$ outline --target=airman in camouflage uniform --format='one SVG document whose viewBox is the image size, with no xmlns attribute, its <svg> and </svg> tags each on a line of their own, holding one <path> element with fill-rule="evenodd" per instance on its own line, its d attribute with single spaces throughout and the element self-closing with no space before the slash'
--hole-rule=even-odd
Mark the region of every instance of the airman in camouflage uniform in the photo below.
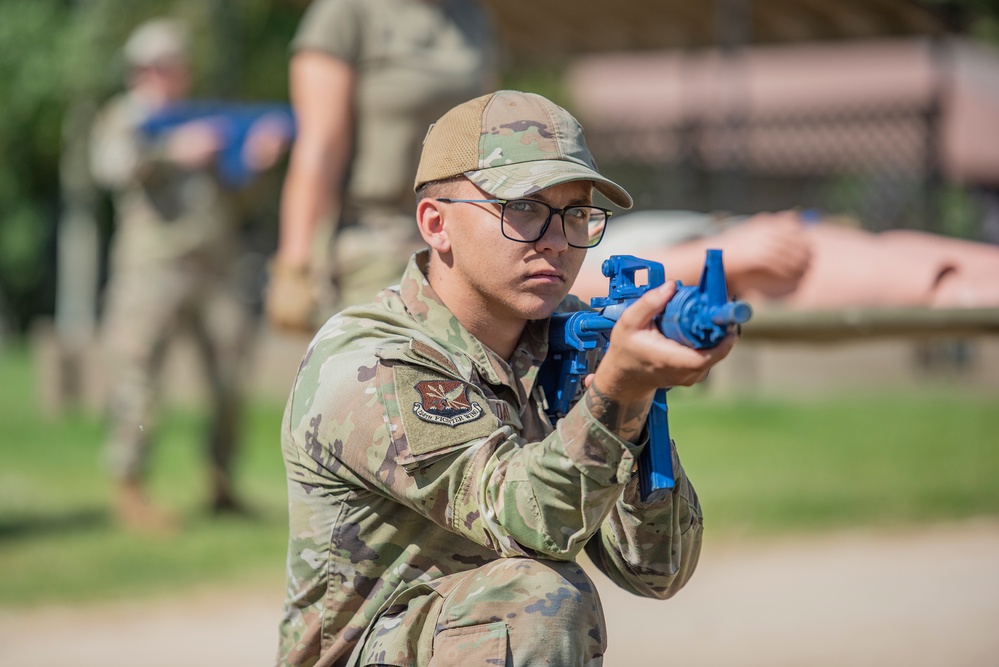
<svg viewBox="0 0 999 667">
<path fill-rule="evenodd" d="M 123 49 L 128 67 L 128 90 L 107 103 L 96 118 L 91 141 L 91 166 L 96 181 L 113 193 L 116 216 L 103 321 L 108 374 L 109 457 L 116 484 L 116 508 L 119 519 L 130 528 L 166 528 L 173 520 L 147 498 L 144 487 L 150 441 L 155 431 L 155 405 L 164 354 L 169 342 L 185 328 L 192 332 L 209 379 L 213 423 L 208 441 L 212 503 L 217 510 L 237 509 L 231 487 L 230 472 L 237 436 L 241 363 L 251 329 L 247 304 L 237 285 L 239 194 L 221 183 L 214 169 L 220 138 L 211 126 L 193 121 L 157 139 L 144 135 L 141 124 L 155 113 L 186 98 L 190 84 L 186 26 L 172 19 L 154 19 L 137 27 Z"/>
<path fill-rule="evenodd" d="M 496 46 L 491 23 L 479 0 L 316 0 L 310 4 L 291 45 L 290 81 L 299 134 L 292 154 L 283 194 L 280 246 L 272 263 L 265 308 L 271 323 L 283 328 L 307 330 L 311 335 L 338 308 L 370 301 L 381 288 L 398 280 L 411 254 L 424 245 L 413 224 L 414 204 L 410 190 L 427 126 L 454 105 L 490 90 L 496 74 Z"/>
<path fill-rule="evenodd" d="M 598 174 L 573 117 L 541 96 L 504 90 L 457 106 L 430 128 L 417 177 L 417 223 L 430 248 L 414 255 L 399 285 L 382 291 L 372 304 L 346 309 L 326 323 L 307 349 L 286 408 L 281 440 L 289 481 L 290 532 L 287 589 L 278 660 L 279 665 L 489 665 L 600 665 L 608 641 L 596 588 L 575 561 L 582 551 L 619 586 L 645 597 L 668 598 L 692 575 L 700 552 L 702 519 L 697 497 L 674 451 L 677 484 L 672 493 L 647 502 L 640 500 L 634 470 L 645 441 L 644 424 L 655 387 L 693 384 L 731 350 L 731 339 L 711 351 L 695 351 L 663 338 L 649 323 L 672 295 L 672 286 L 652 291 L 622 315 L 608 352 L 578 403 L 555 425 L 547 418 L 537 372 L 547 353 L 548 315 L 585 306 L 566 294 L 586 250 L 568 244 L 567 222 L 544 226 L 537 241 L 518 243 L 501 235 L 499 199 L 525 197 L 559 207 L 588 206 L 594 186 L 618 206 L 631 206 L 626 191 Z"/>
</svg>

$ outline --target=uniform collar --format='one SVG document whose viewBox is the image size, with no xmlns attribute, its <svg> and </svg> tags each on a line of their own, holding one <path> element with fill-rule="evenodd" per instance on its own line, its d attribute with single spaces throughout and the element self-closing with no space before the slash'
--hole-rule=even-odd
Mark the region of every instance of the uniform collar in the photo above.
<svg viewBox="0 0 999 667">
<path fill-rule="evenodd" d="M 434 291 L 426 277 L 426 273 L 429 262 L 429 250 L 422 250 L 413 255 L 400 283 L 400 296 L 406 309 L 418 324 L 445 349 L 459 352 L 467 357 L 483 379 L 491 385 L 506 385 L 516 390 L 518 394 L 530 394 L 537 376 L 537 372 L 547 353 L 549 319 L 529 321 L 508 363 L 486 347 L 463 326 Z"/>
</svg>

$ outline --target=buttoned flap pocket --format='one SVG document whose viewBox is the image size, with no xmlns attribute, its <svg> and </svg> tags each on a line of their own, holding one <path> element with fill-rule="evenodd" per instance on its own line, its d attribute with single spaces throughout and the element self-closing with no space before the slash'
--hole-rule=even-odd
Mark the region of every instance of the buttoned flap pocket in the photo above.
<svg viewBox="0 0 999 667">
<path fill-rule="evenodd" d="M 508 628 L 504 622 L 495 622 L 487 624 L 450 628 L 441 631 L 434 639 L 433 653 L 428 667 L 503 667 L 507 665 L 508 641 Z"/>
<path fill-rule="evenodd" d="M 392 378 L 390 383 L 379 382 L 395 449 L 397 463 L 411 471 L 440 457 L 465 448 L 490 436 L 500 427 L 499 421 L 491 411 L 489 404 L 477 387 L 460 379 L 422 367 L 405 364 L 394 364 L 385 372 L 391 372 Z"/>
</svg>

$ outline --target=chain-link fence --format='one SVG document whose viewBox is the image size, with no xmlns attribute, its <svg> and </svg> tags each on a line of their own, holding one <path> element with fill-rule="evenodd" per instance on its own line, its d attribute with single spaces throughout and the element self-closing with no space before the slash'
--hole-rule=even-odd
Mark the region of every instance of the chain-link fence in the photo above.
<svg viewBox="0 0 999 667">
<path fill-rule="evenodd" d="M 792 208 L 815 209 L 825 214 L 854 216 L 867 229 L 911 228 L 981 239 L 990 238 L 989 209 L 995 205 L 996 192 L 945 184 L 941 176 L 938 106 L 932 102 L 924 105 L 843 108 L 795 114 L 739 116 L 674 124 L 632 126 L 587 122 L 587 140 L 602 169 L 627 183 L 639 208 L 660 208 L 741 213 Z"/>
</svg>

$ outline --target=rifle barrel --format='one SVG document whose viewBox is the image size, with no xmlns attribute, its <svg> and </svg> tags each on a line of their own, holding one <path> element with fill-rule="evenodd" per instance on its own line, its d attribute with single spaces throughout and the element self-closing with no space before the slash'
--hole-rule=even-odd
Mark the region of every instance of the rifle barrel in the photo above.
<svg viewBox="0 0 999 667">
<path fill-rule="evenodd" d="M 725 326 L 736 324 L 741 324 L 746 322 L 752 317 L 752 310 L 748 303 L 741 301 L 728 302 L 715 308 L 710 320 L 716 325 Z"/>
</svg>

